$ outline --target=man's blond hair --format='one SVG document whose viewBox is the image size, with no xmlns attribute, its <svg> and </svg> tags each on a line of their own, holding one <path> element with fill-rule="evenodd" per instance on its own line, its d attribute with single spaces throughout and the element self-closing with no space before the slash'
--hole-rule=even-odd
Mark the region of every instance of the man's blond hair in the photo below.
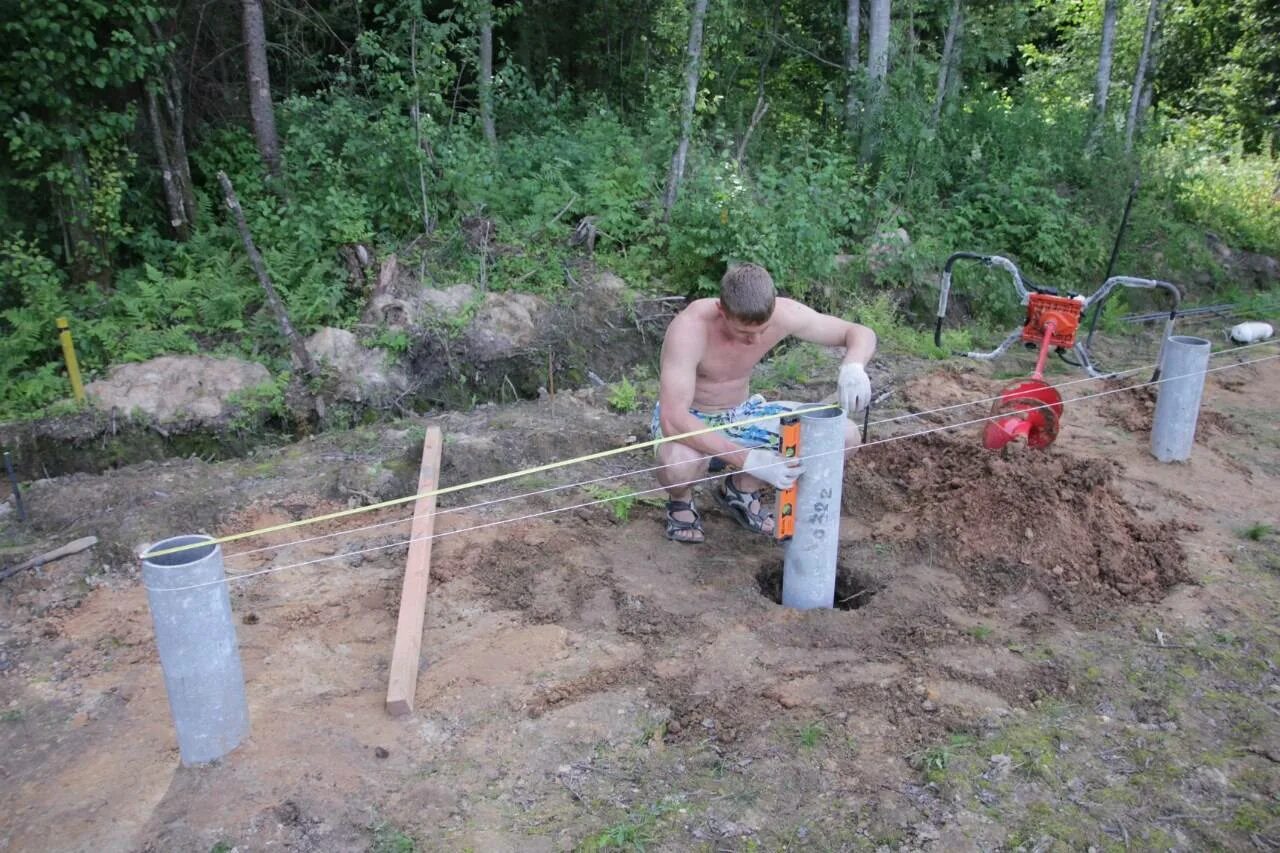
<svg viewBox="0 0 1280 853">
<path fill-rule="evenodd" d="M 757 325 L 767 322 L 773 313 L 776 296 L 774 283 L 768 271 L 756 264 L 748 263 L 731 267 L 722 278 L 720 290 L 720 302 L 726 314 L 733 319 L 746 324 Z"/>
</svg>

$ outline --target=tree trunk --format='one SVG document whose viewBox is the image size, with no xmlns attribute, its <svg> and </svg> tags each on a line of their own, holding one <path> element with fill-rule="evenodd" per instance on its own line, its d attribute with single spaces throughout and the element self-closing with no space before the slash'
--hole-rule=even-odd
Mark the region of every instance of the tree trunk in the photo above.
<svg viewBox="0 0 1280 853">
<path fill-rule="evenodd" d="M 270 175 L 277 180 L 281 175 L 280 148 L 275 123 L 267 59 L 265 28 L 261 0 L 242 0 L 243 10 L 242 24 L 248 74 L 250 112 L 255 138 L 260 155 Z"/>
<path fill-rule="evenodd" d="M 479 99 L 482 125 L 485 138 L 491 147 L 496 146 L 497 142 L 494 120 L 494 110 L 492 86 L 493 79 L 493 54 L 492 5 L 491 0 L 481 0 L 479 8 Z"/>
<path fill-rule="evenodd" d="M 1152 71 L 1155 60 L 1157 31 L 1160 9 L 1160 0 L 1150 0 L 1142 47 L 1134 81 L 1126 123 L 1125 140 L 1125 155 L 1131 154 L 1135 137 L 1140 127 L 1152 91 L 1147 75 Z"/>
<path fill-rule="evenodd" d="M 146 90 L 146 102 L 147 118 L 152 130 L 152 139 L 161 173 L 162 183 L 170 220 L 170 224 L 177 239 L 185 242 L 189 236 L 189 228 L 181 192 L 177 186 L 178 182 L 167 147 L 156 96 L 154 89 L 148 86 Z"/>
<path fill-rule="evenodd" d="M 871 0 L 870 5 L 868 45 L 868 73 L 871 89 L 867 123 L 863 133 L 861 154 L 864 161 L 871 159 L 878 145 L 879 127 L 883 113 L 886 88 L 891 20 L 891 0 Z"/>
<path fill-rule="evenodd" d="M 1093 112 L 1092 124 L 1087 142 L 1087 148 L 1092 149 L 1096 147 L 1101 137 L 1104 123 L 1110 83 L 1117 10 L 1117 0 L 1105 0 L 1100 54 L 1092 108 Z"/>
<path fill-rule="evenodd" d="M 860 80 L 859 75 L 860 26 L 861 8 L 860 0 L 846 0 L 846 39 L 844 60 L 846 93 L 845 94 L 845 118 L 846 132 L 851 138 L 856 131 L 861 105 L 859 95 Z"/>
<path fill-rule="evenodd" d="M 417 150 L 414 155 L 418 165 L 419 186 L 423 233 L 429 235 L 433 233 L 435 227 L 430 212 L 425 159 L 431 152 L 430 145 L 424 139 L 422 133 L 420 94 L 420 83 L 416 59 L 417 17 L 414 18 L 411 33 L 411 70 L 414 88 L 414 100 L 411 109 L 411 117 L 414 125 Z"/>
<path fill-rule="evenodd" d="M 953 0 L 948 26 L 945 34 L 942 54 L 940 58 L 937 89 L 930 122 L 930 126 L 936 129 L 939 123 L 941 114 L 947 95 L 955 89 L 953 83 L 956 73 L 959 34 L 963 25 L 963 9 L 961 0 Z"/>
<path fill-rule="evenodd" d="M 279 298 L 267 271 L 265 264 L 254 242 L 233 187 L 225 172 L 219 171 L 216 176 L 223 191 L 227 206 L 231 210 L 251 265 L 266 296 L 266 300 L 276 319 L 298 365 L 310 376 L 317 376 L 315 366 L 301 338 L 290 321 L 287 311 Z"/>
<path fill-rule="evenodd" d="M 57 191 L 66 207 L 65 221 L 69 237 L 69 255 L 67 259 L 73 284 L 95 284 L 104 294 L 110 289 L 111 271 L 106 246 L 95 226 L 92 208 L 93 188 L 88 165 L 83 149 L 77 146 L 66 149 L 63 161 L 70 176 L 70 185 L 63 183 Z"/>
<path fill-rule="evenodd" d="M 681 135 L 671 163 L 664 194 L 663 204 L 664 208 L 663 221 L 668 222 L 678 194 L 680 183 L 683 177 L 692 129 L 693 116 L 699 77 L 699 70 L 702 46 L 703 26 L 709 0 L 695 0 L 689 36 L 684 98 L 681 113 Z"/>
<path fill-rule="evenodd" d="M 183 202 L 184 212 L 189 226 L 194 226 L 197 219 L 197 208 L 185 138 L 185 108 L 182 81 L 171 53 L 166 59 L 161 91 L 169 118 L 172 163 Z M 157 24 L 153 22 L 151 26 L 157 45 L 163 44 L 165 40 Z"/>
</svg>

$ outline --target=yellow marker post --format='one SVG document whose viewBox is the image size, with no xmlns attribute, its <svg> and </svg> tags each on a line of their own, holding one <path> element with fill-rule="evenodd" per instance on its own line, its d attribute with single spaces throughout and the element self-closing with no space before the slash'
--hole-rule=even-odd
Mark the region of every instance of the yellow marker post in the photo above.
<svg viewBox="0 0 1280 853">
<path fill-rule="evenodd" d="M 68 321 L 65 317 L 58 317 L 56 321 L 62 348 L 74 396 L 77 402 L 84 403 L 85 395 L 80 372 Z"/>
</svg>

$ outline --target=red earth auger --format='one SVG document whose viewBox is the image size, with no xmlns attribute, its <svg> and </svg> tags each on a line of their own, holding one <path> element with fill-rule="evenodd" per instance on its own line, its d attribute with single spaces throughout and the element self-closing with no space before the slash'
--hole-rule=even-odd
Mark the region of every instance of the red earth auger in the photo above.
<svg viewBox="0 0 1280 853">
<path fill-rule="evenodd" d="M 1112 276 L 1090 297 L 1036 284 L 1025 277 L 1013 262 L 1000 256 L 960 252 L 950 256 L 945 263 L 940 282 L 940 297 L 935 330 L 935 344 L 941 348 L 941 334 L 950 291 L 953 265 L 958 260 L 974 260 L 988 267 L 998 267 L 1009 272 L 1021 303 L 1027 306 L 1027 317 L 1022 327 L 1010 333 L 997 348 L 987 353 L 969 352 L 955 354 L 981 360 L 991 360 L 1001 355 L 1018 340 L 1040 350 L 1035 369 L 1029 378 L 1007 385 L 992 405 L 992 418 L 984 423 L 983 444 L 987 449 L 998 450 L 1015 441 L 1024 441 L 1029 448 L 1046 449 L 1057 437 L 1063 413 L 1063 400 L 1058 391 L 1043 380 L 1043 372 L 1051 347 L 1067 363 L 1084 369 L 1091 377 L 1102 378 L 1113 374 L 1098 369 L 1091 360 L 1088 350 L 1102 306 L 1117 287 L 1166 290 L 1173 300 L 1162 341 L 1171 335 L 1181 297 L 1178 288 L 1169 282 L 1121 276 Z M 1091 309 L 1093 313 L 1085 340 L 1076 340 L 1082 316 Z M 1159 379 L 1161 361 L 1159 357 L 1152 381 Z M 1074 352 L 1076 360 L 1067 358 L 1068 349 Z"/>
</svg>

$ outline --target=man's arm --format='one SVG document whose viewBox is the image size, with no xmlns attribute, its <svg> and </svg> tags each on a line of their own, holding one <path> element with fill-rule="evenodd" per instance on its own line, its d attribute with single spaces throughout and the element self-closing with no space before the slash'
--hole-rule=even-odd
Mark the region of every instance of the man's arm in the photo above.
<svg viewBox="0 0 1280 853">
<path fill-rule="evenodd" d="M 865 365 L 874 355 L 877 342 L 876 335 L 870 328 L 829 315 L 822 314 L 798 302 L 791 300 L 778 300 L 786 303 L 788 333 L 803 340 L 826 346 L 845 346 L 846 352 L 842 363 Z"/>
<path fill-rule="evenodd" d="M 821 314 L 797 302 L 786 300 L 785 309 L 790 333 L 804 340 L 827 346 L 845 346 L 846 350 L 837 383 L 837 393 L 841 408 L 850 416 L 870 405 L 872 388 L 864 366 L 874 353 L 876 345 L 876 335 L 867 327 L 828 315 Z"/>
<path fill-rule="evenodd" d="M 673 436 L 702 429 L 707 426 L 690 412 L 696 388 L 697 366 L 703 357 L 706 343 L 703 330 L 690 323 L 682 323 L 678 316 L 669 327 L 664 340 L 661 357 L 659 399 L 660 428 L 664 436 Z M 685 444 L 709 456 L 717 456 L 727 464 L 741 468 L 745 462 L 747 451 L 732 442 L 720 430 L 680 440 Z"/>
</svg>

